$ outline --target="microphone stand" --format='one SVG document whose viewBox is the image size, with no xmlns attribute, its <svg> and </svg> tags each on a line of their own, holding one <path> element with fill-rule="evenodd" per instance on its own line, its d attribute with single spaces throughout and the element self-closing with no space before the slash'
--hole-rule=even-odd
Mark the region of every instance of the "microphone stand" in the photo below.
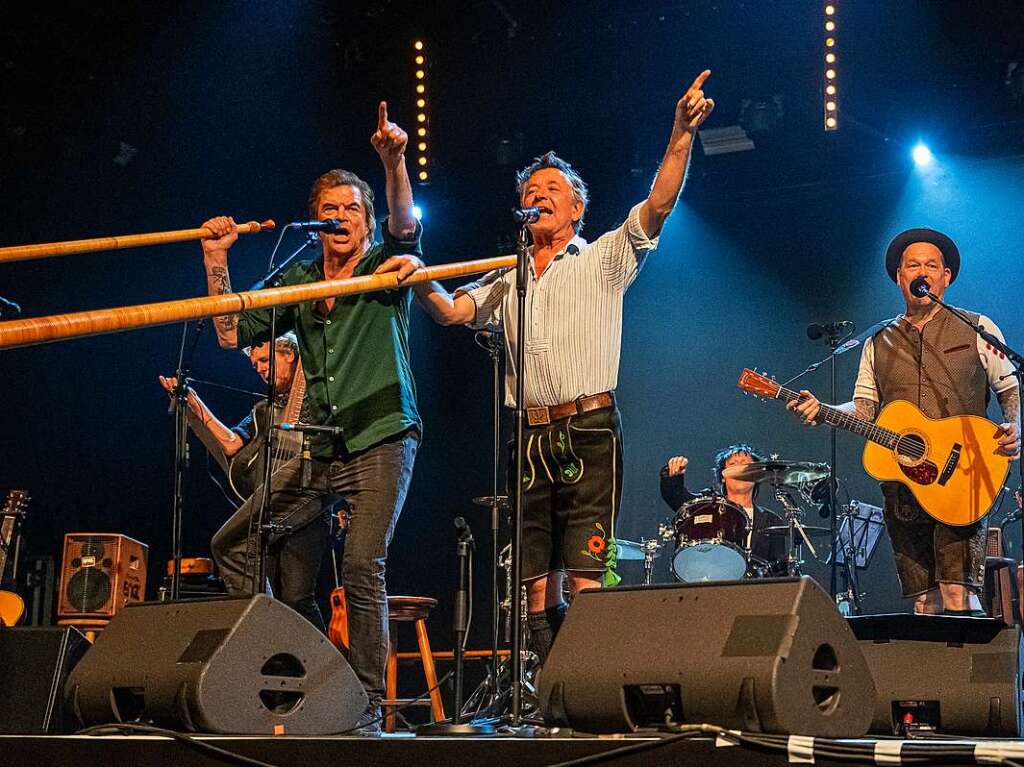
<svg viewBox="0 0 1024 767">
<path fill-rule="evenodd" d="M 1004 355 L 1014 367 L 1014 371 L 1007 375 L 1016 378 L 1018 383 L 1018 391 L 1024 390 L 1024 357 L 979 324 L 974 322 L 960 310 L 947 304 L 927 288 L 922 292 L 915 291 L 912 284 L 911 291 L 920 296 L 926 295 L 935 303 L 944 308 L 969 327 L 993 348 Z M 1018 458 L 1018 472 L 1021 485 L 1024 486 L 1024 462 Z M 1024 545 L 1024 514 L 1020 518 L 1022 537 L 1022 545 Z M 1018 434 L 1018 440 L 1022 440 L 1020 432 L 1020 414 L 1018 414 L 1017 430 Z"/>
<path fill-rule="evenodd" d="M 277 398 L 276 373 L 277 327 L 277 307 L 270 307 L 270 352 L 268 360 L 267 393 L 267 422 L 263 432 L 262 456 L 263 460 L 263 481 L 258 507 L 254 508 L 249 524 L 249 543 L 247 547 L 247 569 L 251 562 L 250 553 L 256 554 L 256 570 L 251 585 L 251 594 L 264 593 L 266 587 L 267 559 L 271 533 L 279 531 L 280 527 L 270 521 L 271 482 L 273 470 L 272 462 L 274 433 L 273 425 Z M 285 232 L 290 227 L 284 227 L 271 255 L 267 274 L 253 288 L 278 287 L 286 267 L 304 250 L 318 241 L 311 236 L 278 267 L 273 267 L 273 260 Z"/>
<path fill-rule="evenodd" d="M 516 728 L 522 724 L 522 637 L 519 628 L 523 618 L 521 600 L 518 595 L 521 589 L 521 557 L 523 512 L 524 430 L 526 412 L 525 403 L 525 317 L 529 262 L 529 229 L 524 221 L 517 235 L 516 245 L 517 341 L 515 368 L 516 375 L 515 466 L 513 512 L 510 558 L 511 562 L 511 579 L 514 591 L 511 600 L 512 624 L 515 628 L 512 634 L 510 661 L 511 703 L 510 726 Z"/>
<path fill-rule="evenodd" d="M 172 505 L 172 553 L 173 567 L 171 576 L 170 600 L 177 600 L 180 596 L 181 563 L 183 556 L 184 474 L 189 464 L 187 411 L 188 377 L 191 367 L 191 361 L 199 338 L 206 326 L 206 320 L 199 320 L 195 325 L 196 329 L 190 345 L 187 344 L 189 323 L 183 323 L 176 378 L 176 384 L 172 391 L 168 413 L 174 415 L 175 436 L 174 485 Z"/>
</svg>

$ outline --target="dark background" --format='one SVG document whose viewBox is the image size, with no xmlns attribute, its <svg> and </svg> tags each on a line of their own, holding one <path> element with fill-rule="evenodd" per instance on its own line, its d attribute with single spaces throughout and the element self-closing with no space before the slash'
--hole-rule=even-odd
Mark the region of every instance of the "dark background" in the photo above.
<svg viewBox="0 0 1024 767">
<path fill-rule="evenodd" d="M 667 138 L 675 102 L 703 67 L 714 71 L 704 90 L 718 102 L 706 128 L 736 125 L 746 100 L 780 104 L 772 130 L 756 135 L 754 151 L 708 157 L 696 145 L 687 185 L 654 253 L 627 297 L 618 395 L 625 425 L 626 473 L 619 536 L 652 537 L 669 513 L 658 493 L 657 469 L 673 454 L 689 455 L 691 486 L 710 484 L 712 455 L 725 444 L 742 439 L 791 460 L 828 460 L 828 431 L 804 429 L 780 405 L 744 397 L 734 385 L 741 368 L 757 366 L 785 379 L 827 352 L 804 334 L 809 321 L 850 319 L 862 330 L 902 310 L 901 298 L 881 267 L 884 247 L 893 234 L 912 226 L 933 226 L 953 236 L 963 253 L 963 273 L 948 294 L 952 302 L 990 314 L 1018 349 L 1024 341 L 1021 284 L 1024 118 L 1020 78 L 1007 77 L 1008 65 L 1023 58 L 1024 11 L 1020 2 L 838 2 L 841 131 L 826 134 L 822 125 L 823 2 L 496 2 L 430 4 L 390 2 L 87 3 L 7 14 L 0 32 L 0 245 L 190 228 L 217 213 L 282 222 L 304 218 L 309 183 L 326 168 L 347 167 L 370 181 L 383 204 L 383 174 L 369 142 L 379 99 L 388 99 L 392 118 L 409 130 L 415 125 L 413 40 L 426 41 L 431 183 L 414 190 L 424 213 L 426 261 L 438 263 L 495 255 L 508 249 L 514 170 L 551 147 L 573 162 L 592 188 L 585 235 L 592 239 L 618 224 L 648 190 Z M 169 554 L 174 428 L 156 377 L 176 365 L 180 325 L 2 352 L 3 412 L 0 487 L 27 487 L 33 498 L 27 529 L 30 553 L 58 555 L 66 531 L 120 531 L 150 545 L 150 597 Z M 466 328 L 441 329 L 416 310 L 411 346 L 426 436 L 390 556 L 389 591 L 436 596 L 442 603 L 431 623 L 435 646 L 446 648 L 455 575 L 453 517 L 467 516 L 477 536 L 477 610 L 470 646 L 487 646 L 489 513 L 468 503 L 491 488 L 491 373 L 489 360 Z M 29 316 L 196 296 L 206 292 L 198 243 L 7 264 L 0 271 L 0 294 L 19 302 Z M 200 556 L 229 510 L 211 483 L 197 442 L 187 480 L 186 551 Z M 252 388 L 259 382 L 243 356 L 222 351 L 208 333 L 195 354 L 194 375 Z M 888 543 L 884 539 L 863 580 L 867 612 L 903 610 Z M 845 496 L 879 504 L 877 485 L 861 470 L 859 439 L 840 433 L 838 466 Z M 242 289 L 261 275 L 275 235 L 244 236 L 232 251 L 233 284 Z M 202 390 L 215 412 L 231 423 L 248 409 L 244 397 Z M 838 357 L 839 399 L 849 399 L 859 355 Z M 914 168 L 909 150 L 920 139 L 929 142 L 937 161 L 928 169 Z M 806 377 L 807 385 L 828 400 L 827 368 Z M 827 583 L 826 565 L 809 561 L 806 571 Z M 638 564 L 620 568 L 627 583 L 640 580 Z M 656 574 L 669 578 L 663 556 Z"/>
</svg>

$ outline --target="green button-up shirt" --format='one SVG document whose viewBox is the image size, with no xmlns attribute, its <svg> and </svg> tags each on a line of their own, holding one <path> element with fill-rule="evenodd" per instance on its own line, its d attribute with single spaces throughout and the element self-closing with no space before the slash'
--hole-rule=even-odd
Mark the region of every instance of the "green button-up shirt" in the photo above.
<svg viewBox="0 0 1024 767">
<path fill-rule="evenodd" d="M 277 334 L 295 330 L 307 386 L 306 395 L 309 419 L 311 423 L 343 427 L 344 433 L 339 440 L 321 436 L 312 441 L 314 455 L 327 459 L 367 449 L 412 428 L 422 431 L 422 422 L 417 409 L 415 384 L 410 363 L 409 326 L 412 292 L 409 288 L 339 297 L 326 317 L 315 310 L 314 301 L 278 309 Z M 383 223 L 384 241 L 373 245 L 356 265 L 352 276 L 370 275 L 386 259 L 397 253 L 421 255 L 419 224 L 412 240 L 398 240 L 388 232 L 386 219 Z M 270 337 L 270 310 L 253 310 L 239 315 L 238 346 L 243 347 L 265 343 Z M 324 280 L 323 256 L 312 262 L 295 264 L 284 273 L 282 285 L 304 284 Z"/>
</svg>

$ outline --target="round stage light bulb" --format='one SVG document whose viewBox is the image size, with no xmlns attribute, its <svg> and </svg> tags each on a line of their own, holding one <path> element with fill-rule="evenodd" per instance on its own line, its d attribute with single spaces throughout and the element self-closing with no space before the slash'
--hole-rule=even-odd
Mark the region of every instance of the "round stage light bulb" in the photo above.
<svg viewBox="0 0 1024 767">
<path fill-rule="evenodd" d="M 834 63 L 836 59 L 836 58 L 835 54 L 830 52 L 826 56 L 826 62 L 830 64 Z"/>
<path fill-rule="evenodd" d="M 422 41 L 417 40 L 416 42 L 415 40 L 414 46 L 415 50 L 419 50 L 418 51 L 423 49 L 424 45 Z"/>
<path fill-rule="evenodd" d="M 836 73 L 834 69 L 828 69 L 825 73 L 826 78 L 830 80 L 835 79 L 836 75 Z"/>
<path fill-rule="evenodd" d="M 418 158 L 418 161 L 419 165 L 424 166 L 427 164 L 427 158 L 422 156 Z"/>
<path fill-rule="evenodd" d="M 826 102 L 826 109 L 829 111 L 835 111 L 836 107 L 836 103 L 833 101 L 830 101 Z"/>
<path fill-rule="evenodd" d="M 830 20 L 826 22 L 825 27 L 826 31 L 830 32 L 835 30 L 835 22 L 831 20 Z"/>
<path fill-rule="evenodd" d="M 426 100 L 421 98 L 417 100 L 416 104 L 418 108 L 425 108 L 426 102 L 424 101 Z"/>
<path fill-rule="evenodd" d="M 830 4 L 825 6 L 825 14 L 830 16 L 835 14 L 835 8 L 834 6 Z"/>
<path fill-rule="evenodd" d="M 417 70 L 415 73 L 415 77 L 418 79 L 423 79 L 426 73 L 422 70 Z"/>
<path fill-rule="evenodd" d="M 427 116 L 423 113 L 418 113 L 417 116 L 417 121 L 420 122 L 425 122 Z"/>
<path fill-rule="evenodd" d="M 424 62 L 424 57 L 421 55 L 417 55 L 415 58 L 415 64 L 418 65 L 422 65 Z"/>
<path fill-rule="evenodd" d="M 418 151 L 422 152 L 426 152 L 427 148 L 427 146 L 426 142 L 420 142 L 418 145 Z"/>
<path fill-rule="evenodd" d="M 422 95 L 425 91 L 425 85 L 421 83 L 419 83 L 416 87 L 416 92 Z"/>
<path fill-rule="evenodd" d="M 421 171 L 418 175 L 419 180 L 424 181 L 428 180 L 428 173 L 425 171 Z"/>
<path fill-rule="evenodd" d="M 826 46 L 829 47 L 834 47 L 835 43 L 835 39 L 831 37 L 830 37 L 826 39 Z"/>
<path fill-rule="evenodd" d="M 837 120 L 833 117 L 829 117 L 826 121 L 826 126 L 829 128 L 835 128 L 837 124 Z"/>
<path fill-rule="evenodd" d="M 912 155 L 915 164 L 921 167 L 929 165 L 933 162 L 934 157 L 930 149 L 924 143 L 919 143 L 913 148 Z"/>
<path fill-rule="evenodd" d="M 427 134 L 426 128 L 424 127 L 420 127 L 417 131 L 417 135 L 421 137 L 425 137 Z"/>
<path fill-rule="evenodd" d="M 836 91 L 836 87 L 833 85 L 828 85 L 826 88 L 826 94 L 829 95 L 835 95 Z"/>
</svg>

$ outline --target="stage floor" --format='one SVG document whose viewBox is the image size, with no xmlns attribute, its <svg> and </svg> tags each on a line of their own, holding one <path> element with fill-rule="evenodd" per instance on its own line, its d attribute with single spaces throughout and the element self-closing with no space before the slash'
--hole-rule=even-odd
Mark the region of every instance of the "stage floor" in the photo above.
<svg viewBox="0 0 1024 767">
<path fill-rule="evenodd" d="M 417 737 L 410 735 L 386 735 L 379 738 L 341 737 L 293 737 L 194 736 L 196 741 L 271 765 L 317 764 L 322 766 L 357 765 L 388 767 L 398 765 L 442 764 L 446 767 L 481 767 L 498 764 L 519 767 L 553 766 L 572 761 L 574 765 L 593 763 L 637 766 L 700 765 L 705 766 L 813 764 L 926 764 L 933 761 L 944 765 L 998 763 L 1000 758 L 1024 759 L 1024 740 L 930 740 L 868 739 L 828 741 L 796 737 L 780 738 L 779 747 L 770 750 L 728 744 L 707 736 L 683 739 L 676 736 L 501 736 L 482 738 Z M 203 746 L 161 736 L 138 735 L 84 736 L 6 736 L 0 736 L 0 763 L 10 767 L 36 767 L 40 765 L 115 764 L 121 767 L 186 767 L 246 763 L 241 760 L 204 751 Z M 844 758 L 837 758 L 836 750 L 844 752 Z"/>
</svg>

